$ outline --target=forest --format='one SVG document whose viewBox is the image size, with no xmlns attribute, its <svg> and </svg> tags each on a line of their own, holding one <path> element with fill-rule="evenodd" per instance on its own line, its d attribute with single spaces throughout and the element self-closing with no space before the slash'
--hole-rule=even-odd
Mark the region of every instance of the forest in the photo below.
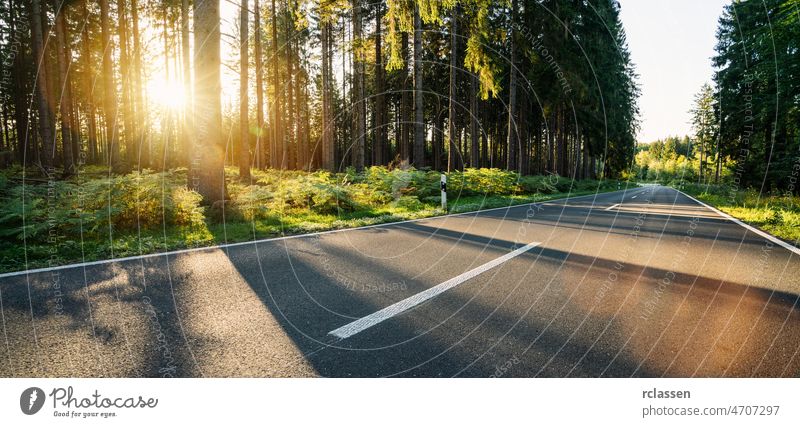
<svg viewBox="0 0 800 427">
<path fill-rule="evenodd" d="M 145 252 L 439 214 L 438 174 L 447 173 L 455 193 L 447 212 L 516 203 L 563 194 L 617 189 L 616 178 L 735 185 L 736 189 L 796 193 L 800 167 L 798 31 L 798 0 L 738 1 L 727 6 L 719 20 L 712 84 L 700 87 L 691 109 L 693 134 L 681 141 L 668 139 L 662 144 L 637 145 L 639 88 L 616 1 L 503 0 L 0 0 L 0 265 L 17 266 L 26 259 L 47 259 L 47 248 L 55 246 L 62 260 Z"/>
<path fill-rule="evenodd" d="M 633 161 L 637 89 L 616 2 L 604 0 L 591 2 L 498 0 L 395 0 L 368 2 L 362 0 L 118 1 L 4 0 L 0 12 L 3 57 L 2 134 L 3 165 L 24 165 L 27 177 L 69 179 L 87 165 L 102 165 L 112 174 L 187 168 L 189 188 L 198 191 L 208 204 L 225 199 L 223 166 L 236 166 L 245 182 L 253 169 L 359 171 L 371 165 L 449 171 L 471 168 L 502 168 L 525 175 L 551 173 L 579 179 L 617 176 Z"/>
<path fill-rule="evenodd" d="M 616 1 L 604 0 L 591 2 L 499 0 L 181 0 L 1 0 L 0 5 L 0 46 L 2 50 L 2 134 L 0 138 L 0 192 L 6 202 L 0 209 L 3 243 L 0 254 L 5 269 L 50 258 L 50 264 L 77 258 L 99 258 L 437 214 L 439 172 L 450 175 L 451 212 L 617 187 L 615 180 L 634 160 L 638 89 Z"/>
<path fill-rule="evenodd" d="M 796 182 L 800 168 L 800 0 L 776 0 L 756 1 L 750 0 L 732 3 L 725 8 L 718 24 L 716 54 L 712 59 L 715 69 L 713 110 L 717 119 L 713 131 L 717 138 L 709 138 L 702 147 L 707 151 L 714 150 L 734 163 L 732 180 L 741 188 L 752 187 L 761 192 L 787 191 L 798 194 Z"/>
</svg>

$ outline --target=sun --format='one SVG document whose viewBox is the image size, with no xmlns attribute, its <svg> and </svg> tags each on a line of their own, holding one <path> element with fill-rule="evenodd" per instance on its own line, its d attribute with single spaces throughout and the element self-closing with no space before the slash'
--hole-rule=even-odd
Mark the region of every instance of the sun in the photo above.
<svg viewBox="0 0 800 427">
<path fill-rule="evenodd" d="M 156 79 L 158 80 L 151 80 L 148 84 L 148 94 L 151 100 L 160 106 L 171 109 L 178 109 L 184 106 L 185 102 L 184 90 L 180 83 L 172 80 Z"/>
</svg>

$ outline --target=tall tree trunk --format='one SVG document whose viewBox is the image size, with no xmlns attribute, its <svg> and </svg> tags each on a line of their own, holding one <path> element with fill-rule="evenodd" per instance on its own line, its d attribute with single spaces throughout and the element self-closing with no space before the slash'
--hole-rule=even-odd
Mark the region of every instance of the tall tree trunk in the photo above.
<svg viewBox="0 0 800 427">
<path fill-rule="evenodd" d="M 547 143 L 546 141 L 547 157 L 547 171 L 550 173 L 558 173 L 555 169 L 555 143 L 556 121 L 556 112 L 554 108 L 550 115 L 549 125 L 548 123 L 545 128 Z"/>
<path fill-rule="evenodd" d="M 144 99 L 142 83 L 143 77 L 143 71 L 141 55 L 141 43 L 139 23 L 139 7 L 138 0 L 131 0 L 130 6 L 132 22 L 132 71 L 131 104 L 134 126 L 133 155 L 136 158 L 134 162 L 139 170 L 149 167 L 150 163 L 149 149 L 146 143 L 148 131 L 146 123 L 146 108 Z"/>
<path fill-rule="evenodd" d="M 575 179 L 579 180 L 583 179 L 582 172 L 581 161 L 581 153 L 582 155 L 581 147 L 581 143 L 580 128 L 576 129 L 575 141 L 573 145 L 574 153 L 574 163 L 572 169 L 573 175 Z"/>
<path fill-rule="evenodd" d="M 353 113 L 353 122 L 354 122 L 352 139 L 353 145 L 352 165 L 359 171 L 363 169 L 365 161 L 366 131 L 366 109 L 364 87 L 364 48 L 363 44 L 361 0 L 352 0 L 352 26 L 353 32 L 352 36 L 353 42 L 352 56 L 353 66 L 353 100 L 354 104 Z"/>
<path fill-rule="evenodd" d="M 264 101 L 263 78 L 262 41 L 260 6 L 259 0 L 254 0 L 254 42 L 256 93 L 256 115 L 257 127 L 255 156 L 256 154 L 256 164 L 258 168 L 266 168 L 266 154 L 267 150 L 263 147 L 264 143 L 263 139 L 264 123 L 264 112 L 263 105 Z"/>
<path fill-rule="evenodd" d="M 163 136 L 163 154 L 161 166 L 162 170 L 168 169 L 168 158 L 169 150 L 174 148 L 171 143 L 172 139 L 173 111 L 167 108 L 162 114 L 162 118 L 163 128 L 162 132 Z M 168 14 L 165 8 L 162 18 L 163 34 L 163 42 L 164 78 L 164 82 L 168 82 L 171 78 L 170 68 L 169 30 L 170 26 L 168 22 Z"/>
<path fill-rule="evenodd" d="M 478 103 L 480 117 L 482 117 L 482 123 L 484 123 L 480 132 L 481 158 L 480 167 L 487 167 L 489 164 L 489 148 L 488 129 L 485 128 L 487 122 L 488 124 L 488 116 L 486 102 L 476 100 L 476 103 Z"/>
<path fill-rule="evenodd" d="M 2 110 L 2 126 L 0 129 L 0 151 L 10 150 L 11 146 L 11 138 L 9 133 L 8 118 L 8 107 L 5 102 L 0 102 L 0 110 Z M 0 167 L 4 167 L 6 165 L 0 165 Z"/>
<path fill-rule="evenodd" d="M 444 117 L 445 109 L 440 108 L 438 99 L 437 102 L 437 109 L 435 121 L 435 126 L 433 134 L 433 153 L 434 161 L 433 166 L 434 170 L 441 171 L 442 169 L 442 157 L 444 153 Z"/>
<path fill-rule="evenodd" d="M 185 161 L 188 168 L 192 167 L 190 159 L 191 155 L 192 133 L 194 128 L 193 117 L 191 113 L 192 99 L 192 84 L 190 48 L 189 11 L 189 0 L 181 0 L 181 50 L 182 54 L 183 86 L 184 100 L 183 111 L 182 142 L 181 146 L 184 147 L 186 157 Z"/>
<path fill-rule="evenodd" d="M 57 160 L 58 149 L 56 143 L 56 121 L 57 123 L 56 110 L 57 100 L 59 96 L 56 92 L 56 88 L 57 84 L 56 80 L 58 76 L 57 57 L 52 51 L 53 47 L 51 40 L 53 29 L 49 21 L 48 8 L 48 3 L 46 0 L 41 3 L 41 26 L 43 34 L 43 53 L 44 63 L 40 66 L 46 69 L 45 77 L 47 93 L 46 98 L 48 101 L 48 123 L 50 127 L 49 133 L 53 139 L 52 144 L 54 167 Z"/>
<path fill-rule="evenodd" d="M 378 165 L 383 165 L 389 160 L 385 158 L 386 147 L 387 143 L 386 139 L 387 133 L 386 125 L 385 81 L 385 66 L 383 62 L 382 47 L 382 27 L 383 9 L 382 2 L 376 2 L 375 23 L 375 89 L 376 93 L 374 101 L 374 138 L 372 150 L 373 164 Z"/>
<path fill-rule="evenodd" d="M 526 119 L 528 117 L 528 102 L 524 99 L 519 103 L 518 110 L 518 116 L 520 119 L 518 122 L 518 139 L 519 141 L 518 170 L 521 175 L 525 175 L 529 174 L 530 145 L 528 131 L 528 122 Z"/>
<path fill-rule="evenodd" d="M 558 108 L 558 113 L 556 125 L 557 139 L 557 152 L 558 174 L 561 176 L 567 176 L 566 167 L 566 150 L 565 119 L 566 112 L 561 104 Z"/>
<path fill-rule="evenodd" d="M 510 67 L 508 117 L 508 126 L 507 135 L 508 139 L 507 156 L 507 170 L 519 170 L 518 158 L 519 142 L 519 132 L 518 134 L 519 121 L 517 111 L 517 81 L 516 58 L 516 36 L 517 0 L 512 0 L 511 5 L 511 28 L 509 29 L 510 51 Z"/>
<path fill-rule="evenodd" d="M 416 168 L 422 168 L 426 166 L 425 157 L 425 132 L 424 111 L 423 88 L 422 47 L 422 42 L 423 32 L 419 6 L 415 1 L 414 10 L 414 47 L 413 56 L 414 63 L 413 67 L 414 79 L 414 131 L 413 160 Z"/>
<path fill-rule="evenodd" d="M 541 124 L 537 123 L 533 140 L 534 147 L 533 148 L 535 165 L 534 174 L 541 175 L 543 171 L 542 165 L 541 146 L 541 137 L 542 131 Z"/>
<path fill-rule="evenodd" d="M 716 156 L 715 175 L 715 179 L 714 177 L 715 184 L 719 184 L 719 181 L 721 169 L 721 159 L 722 157 L 720 151 L 720 144 L 719 137 L 717 137 L 716 147 L 715 151 Z"/>
<path fill-rule="evenodd" d="M 121 97 L 122 95 L 120 123 L 123 127 L 124 132 L 125 160 L 128 165 L 134 165 L 135 124 L 132 119 L 130 90 L 132 86 L 130 76 L 130 65 L 128 49 L 127 20 L 125 0 L 117 0 L 119 48 L 120 48 L 119 62 L 119 66 L 121 82 Z"/>
<path fill-rule="evenodd" d="M 69 101 L 70 116 L 71 150 L 73 167 L 76 168 L 85 162 L 85 156 L 81 155 L 81 128 L 78 104 L 73 92 L 73 76 L 75 73 L 71 68 L 72 49 L 71 38 L 65 35 L 69 32 L 69 27 L 65 25 L 65 32 L 64 45 L 67 68 L 67 76 L 66 76 Z"/>
<path fill-rule="evenodd" d="M 333 138 L 333 122 L 331 100 L 331 51 L 331 26 L 330 22 L 326 21 L 321 24 L 321 29 L 320 36 L 321 40 L 322 62 L 322 110 L 321 149 L 321 164 L 323 169 L 333 172 L 335 169 L 335 148 Z"/>
<path fill-rule="evenodd" d="M 460 8 L 457 4 L 453 9 L 451 20 L 451 44 L 449 79 L 449 96 L 448 119 L 448 142 L 449 140 L 447 172 L 449 172 L 457 168 L 457 161 L 458 161 L 456 149 L 457 145 L 455 140 L 456 136 L 456 94 L 458 59 L 457 61 L 458 53 L 458 17 L 460 14 Z"/>
<path fill-rule="evenodd" d="M 119 147 L 117 131 L 117 109 L 116 86 L 114 82 L 114 78 L 112 60 L 112 55 L 113 47 L 111 43 L 111 37 L 109 19 L 109 11 L 108 0 L 100 0 L 101 18 L 101 33 L 103 57 L 102 61 L 104 96 L 104 111 L 106 130 L 106 140 L 108 157 L 107 162 L 114 170 L 120 170 L 119 159 L 120 147 Z"/>
<path fill-rule="evenodd" d="M 0 102 L 0 110 L 2 113 L 1 121 L 2 119 L 2 127 L 0 127 L 0 151 L 6 151 L 11 149 L 11 139 L 9 131 L 8 120 L 8 105 L 4 102 Z M 0 167 L 4 167 L 6 165 L 0 165 Z"/>
<path fill-rule="evenodd" d="M 205 204 L 211 205 L 226 198 L 226 192 L 224 174 L 224 158 L 225 148 L 221 131 L 222 120 L 220 95 L 221 91 L 220 70 L 220 25 L 219 0 L 196 0 L 194 4 L 194 66 L 195 70 L 194 107 L 196 130 L 192 152 L 197 158 L 197 167 L 193 167 L 189 185 L 201 194 Z"/>
<path fill-rule="evenodd" d="M 704 178 L 705 148 L 705 142 L 702 137 L 698 142 L 700 146 L 700 151 L 699 174 L 699 181 L 701 184 L 704 182 Z M 701 128 L 705 128 L 705 124 L 701 124 Z M 764 140 L 767 141 L 769 140 Z"/>
<path fill-rule="evenodd" d="M 249 131 L 249 109 L 248 84 L 249 62 L 249 27 L 248 4 L 248 0 L 241 0 L 240 7 L 240 91 L 239 95 L 240 109 L 240 130 L 239 153 L 239 176 L 241 181 L 250 181 Z"/>
<path fill-rule="evenodd" d="M 271 58 L 273 74 L 273 95 L 272 113 L 273 117 L 272 124 L 272 138 L 271 163 L 271 167 L 285 169 L 285 145 L 281 120 L 281 108 L 282 102 L 279 95 L 282 87 L 280 83 L 279 68 L 279 63 L 278 59 L 279 55 L 277 32 L 277 18 L 276 1 L 272 0 L 271 4 L 272 8 L 271 12 L 272 24 L 272 58 Z"/>
<path fill-rule="evenodd" d="M 411 136 L 410 131 L 412 120 L 411 115 L 412 113 L 410 88 L 409 85 L 409 63 L 408 59 L 409 55 L 409 40 L 408 33 L 403 32 L 401 38 L 403 65 L 401 72 L 401 94 L 400 117 L 400 128 L 399 151 L 401 164 L 405 167 L 411 164 Z"/>
<path fill-rule="evenodd" d="M 480 166 L 479 154 L 478 115 L 478 80 L 477 75 L 471 73 L 470 78 L 470 148 L 470 166 L 474 168 L 479 168 Z"/>
<path fill-rule="evenodd" d="M 296 137 L 296 102 L 294 88 L 294 81 L 296 77 L 294 74 L 293 51 L 294 27 L 294 6 L 292 0 L 288 0 L 286 6 L 286 13 L 287 25 L 286 36 L 287 40 L 284 45 L 287 73 L 284 85 L 286 89 L 286 99 L 287 103 L 286 107 L 285 122 L 286 135 L 284 138 L 287 148 L 287 169 L 296 169 L 297 162 Z"/>
<path fill-rule="evenodd" d="M 32 0 L 31 7 L 31 35 L 36 68 L 36 78 L 38 117 L 39 132 L 42 140 L 42 148 L 40 158 L 41 166 L 49 176 L 52 173 L 53 164 L 55 155 L 55 147 L 51 131 L 50 114 L 48 103 L 47 74 L 47 70 L 45 64 L 45 53 L 43 41 L 42 20 L 42 13 L 40 0 Z"/>
<path fill-rule="evenodd" d="M 297 98 L 296 106 L 297 152 L 297 168 L 300 170 L 309 170 L 309 159 L 306 121 L 308 102 L 307 96 L 305 90 L 307 83 L 306 75 L 302 67 L 302 63 L 301 58 L 298 58 L 298 66 L 297 75 L 294 80 L 295 84 L 295 94 Z"/>
<path fill-rule="evenodd" d="M 64 169 L 63 176 L 68 177 L 74 174 L 74 160 L 72 146 L 72 136 L 70 127 L 73 123 L 72 117 L 71 92 L 69 82 L 67 76 L 69 65 L 66 47 L 65 11 L 62 4 L 57 0 L 53 0 L 53 6 L 55 17 L 55 24 L 58 70 L 59 93 L 60 104 L 59 109 L 62 146 L 62 160 Z"/>
<path fill-rule="evenodd" d="M 14 94 L 13 98 L 14 104 L 14 114 L 17 160 L 23 165 L 31 163 L 32 158 L 35 157 L 35 138 L 29 130 L 30 123 L 28 106 L 25 101 L 25 97 L 20 95 L 24 93 L 29 93 L 28 81 L 25 75 L 24 68 L 28 61 L 26 53 L 22 48 L 14 58 L 11 72 L 13 81 L 15 85 L 12 89 Z M 18 20 L 23 19 L 16 14 L 23 14 L 23 7 L 18 6 L 16 2 L 12 0 L 9 7 L 10 25 L 12 33 L 17 34 Z M 38 87 L 35 92 L 38 96 Z"/>
<path fill-rule="evenodd" d="M 319 167 L 319 163 L 316 160 L 313 152 L 310 147 L 310 116 L 309 95 L 308 91 L 309 81 L 307 73 L 304 73 L 303 85 L 298 84 L 302 94 L 302 123 L 301 144 L 302 142 L 304 156 L 302 166 L 304 170 L 311 170 Z"/>
</svg>

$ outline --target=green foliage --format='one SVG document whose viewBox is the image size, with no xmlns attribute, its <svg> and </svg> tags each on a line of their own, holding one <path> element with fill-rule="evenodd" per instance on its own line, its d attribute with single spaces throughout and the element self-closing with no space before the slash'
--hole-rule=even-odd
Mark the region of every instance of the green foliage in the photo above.
<svg viewBox="0 0 800 427">
<path fill-rule="evenodd" d="M 232 183 L 227 186 L 231 199 L 231 203 L 234 208 L 245 220 L 250 221 L 267 218 L 270 213 L 269 207 L 274 197 L 273 193 L 266 187 L 262 185 L 244 185 Z"/>
<path fill-rule="evenodd" d="M 394 206 L 400 208 L 410 211 L 414 211 L 418 210 L 423 209 L 424 206 L 417 196 L 402 196 L 394 202 Z"/>
<path fill-rule="evenodd" d="M 670 137 L 647 144 L 639 144 L 635 156 L 635 164 L 631 172 L 636 180 L 666 183 L 683 181 L 688 182 L 698 182 L 700 177 L 701 151 L 696 139 L 685 138 Z M 706 144 L 703 164 L 704 168 L 703 178 L 704 182 L 712 182 L 716 180 L 715 165 L 716 153 L 713 149 L 709 151 L 710 145 Z M 732 159 L 721 153 L 719 181 L 723 183 L 730 178 L 735 165 Z"/>
<path fill-rule="evenodd" d="M 557 190 L 555 186 L 556 182 L 548 176 L 525 176 L 520 179 L 519 184 L 523 193 L 534 193 L 551 194 L 556 192 Z"/>
<path fill-rule="evenodd" d="M 93 179 L 85 182 L 69 181 L 56 181 L 41 185 L 19 185 L 4 194 L 4 202 L 0 206 L 0 224 L 3 230 L 2 235 L 42 242 L 62 236 L 83 235 L 87 238 L 95 238 L 109 231 L 155 229 L 165 226 L 196 226 L 203 223 L 203 211 L 200 205 L 200 196 L 177 182 L 171 172 L 159 173 L 136 173 L 110 178 Z"/>
<path fill-rule="evenodd" d="M 521 190 L 518 184 L 520 179 L 518 173 L 494 168 L 490 169 L 486 168 L 477 169 L 469 168 L 462 172 L 456 171 L 449 174 L 448 179 L 448 187 L 454 194 L 469 195 L 483 194 L 484 195 L 505 195 L 517 193 Z"/>
<path fill-rule="evenodd" d="M 776 191 L 772 193 L 763 194 L 753 189 L 742 190 L 726 185 L 710 185 L 684 184 L 679 189 L 737 218 L 783 239 L 796 244 L 800 239 L 800 198 L 789 193 Z"/>
<path fill-rule="evenodd" d="M 27 256 L 28 267 L 86 259 L 96 259 L 131 255 L 292 233 L 302 233 L 440 215 L 440 174 L 434 171 L 372 167 L 360 173 L 350 170 L 342 173 L 259 170 L 252 170 L 252 183 L 241 183 L 235 167 L 226 169 L 229 199 L 217 217 L 201 204 L 201 195 L 186 188 L 185 168 L 157 173 L 148 171 L 109 178 L 102 173 L 74 177 L 70 180 L 34 185 L 13 185 L 8 180 L 0 195 L 0 270 L 20 270 Z M 449 174 L 450 212 L 460 212 L 543 200 L 567 193 L 599 191 L 616 188 L 616 181 L 575 181 L 555 176 L 520 176 L 516 173 L 497 169 L 467 169 Z"/>
<path fill-rule="evenodd" d="M 718 21 L 716 55 L 711 59 L 714 69 L 716 120 L 720 123 L 718 144 L 722 153 L 736 161 L 736 169 L 742 172 L 737 181 L 743 186 L 789 189 L 798 195 L 798 187 L 792 183 L 800 160 L 800 99 L 800 24 L 800 15 L 797 0 L 744 0 L 728 3 Z"/>
</svg>

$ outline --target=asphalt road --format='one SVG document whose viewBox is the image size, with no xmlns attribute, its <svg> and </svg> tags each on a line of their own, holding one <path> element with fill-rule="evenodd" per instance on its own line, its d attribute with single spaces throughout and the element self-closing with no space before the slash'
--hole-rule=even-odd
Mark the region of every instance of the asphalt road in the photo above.
<svg viewBox="0 0 800 427">
<path fill-rule="evenodd" d="M 671 188 L 647 187 L 587 197 L 352 230 L 15 275 L 0 275 L 3 342 L 0 346 L 0 376 L 119 377 L 162 376 L 271 376 L 585 377 L 800 376 L 800 255 L 723 217 Z M 343 328 L 354 322 L 367 328 Z"/>
</svg>

